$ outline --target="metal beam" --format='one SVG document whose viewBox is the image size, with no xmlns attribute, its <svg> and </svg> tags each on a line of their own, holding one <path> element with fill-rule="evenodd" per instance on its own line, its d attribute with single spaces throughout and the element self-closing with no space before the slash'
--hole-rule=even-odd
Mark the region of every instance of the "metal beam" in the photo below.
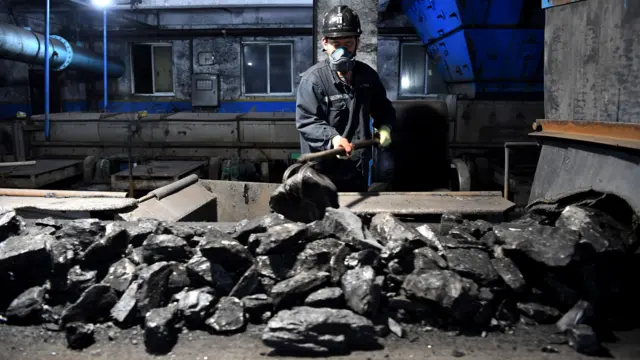
<svg viewBox="0 0 640 360">
<path fill-rule="evenodd" d="M 529 136 L 549 137 L 565 139 L 627 148 L 640 150 L 640 124 L 590 121 L 554 120 L 544 120 L 538 120 L 533 124 L 533 128 L 536 132 L 530 133 Z"/>
<path fill-rule="evenodd" d="M 122 14 L 114 15 L 111 10 L 107 10 L 107 16 L 110 18 L 115 17 L 114 20 L 121 20 L 141 26 L 147 28 L 156 28 L 156 26 L 140 20 Z M 74 4 L 86 7 L 90 7 L 93 8 L 90 2 L 81 0 L 66 0 Z M 96 12 L 100 9 L 96 8 Z"/>
<path fill-rule="evenodd" d="M 213 8 L 248 7 L 312 7 L 312 0 L 143 0 L 138 4 L 133 7 L 129 4 L 125 5 L 114 5 L 110 9 L 121 10 L 130 10 L 134 9 L 147 10 L 178 9 Z"/>
</svg>

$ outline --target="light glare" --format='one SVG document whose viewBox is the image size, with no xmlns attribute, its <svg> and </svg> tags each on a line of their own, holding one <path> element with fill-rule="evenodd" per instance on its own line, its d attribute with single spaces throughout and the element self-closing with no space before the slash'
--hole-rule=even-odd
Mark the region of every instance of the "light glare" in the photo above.
<svg viewBox="0 0 640 360">
<path fill-rule="evenodd" d="M 92 0 L 92 4 L 95 6 L 100 8 L 104 8 L 110 6 L 112 2 L 112 0 Z"/>
</svg>

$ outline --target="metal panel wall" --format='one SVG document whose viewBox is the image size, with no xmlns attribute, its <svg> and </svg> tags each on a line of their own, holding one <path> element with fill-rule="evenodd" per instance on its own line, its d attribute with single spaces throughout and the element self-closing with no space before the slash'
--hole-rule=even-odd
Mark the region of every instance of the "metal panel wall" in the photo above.
<svg viewBox="0 0 640 360">
<path fill-rule="evenodd" d="M 567 6 L 554 7 L 546 10 L 545 53 L 545 68 L 544 72 L 545 92 L 545 116 L 550 119 L 566 119 L 640 123 L 640 2 L 626 0 L 590 0 L 580 2 Z"/>
</svg>

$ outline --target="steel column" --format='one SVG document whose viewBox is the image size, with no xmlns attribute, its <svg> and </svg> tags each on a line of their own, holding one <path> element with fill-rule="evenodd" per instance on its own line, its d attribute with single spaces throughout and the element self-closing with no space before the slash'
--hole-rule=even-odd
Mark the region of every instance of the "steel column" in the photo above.
<svg viewBox="0 0 640 360">
<path fill-rule="evenodd" d="M 107 113 L 108 99 L 108 85 L 107 76 L 108 72 L 107 49 L 107 12 L 105 8 L 103 11 L 103 68 L 104 66 L 103 72 L 104 94 L 104 112 Z"/>
<path fill-rule="evenodd" d="M 50 0 L 46 0 L 45 39 L 45 106 L 45 138 L 48 142 L 50 139 L 50 59 L 49 52 L 50 30 Z"/>
</svg>

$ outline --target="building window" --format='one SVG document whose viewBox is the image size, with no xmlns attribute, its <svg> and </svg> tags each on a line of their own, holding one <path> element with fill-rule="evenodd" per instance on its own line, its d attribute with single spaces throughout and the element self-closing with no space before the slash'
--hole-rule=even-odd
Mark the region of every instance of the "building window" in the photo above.
<svg viewBox="0 0 640 360">
<path fill-rule="evenodd" d="M 133 44 L 131 50 L 132 68 L 132 93 L 142 95 L 174 95 L 174 87 L 173 53 L 171 44 Z"/>
<path fill-rule="evenodd" d="M 243 66 L 242 70 L 243 86 L 243 93 L 246 95 L 289 95 L 293 94 L 293 45 L 290 43 L 269 43 L 249 42 L 243 44 Z"/>
<path fill-rule="evenodd" d="M 424 44 L 408 43 L 401 45 L 400 74 L 399 95 L 409 96 L 422 95 L 426 95 L 427 79 L 427 53 Z"/>
</svg>

